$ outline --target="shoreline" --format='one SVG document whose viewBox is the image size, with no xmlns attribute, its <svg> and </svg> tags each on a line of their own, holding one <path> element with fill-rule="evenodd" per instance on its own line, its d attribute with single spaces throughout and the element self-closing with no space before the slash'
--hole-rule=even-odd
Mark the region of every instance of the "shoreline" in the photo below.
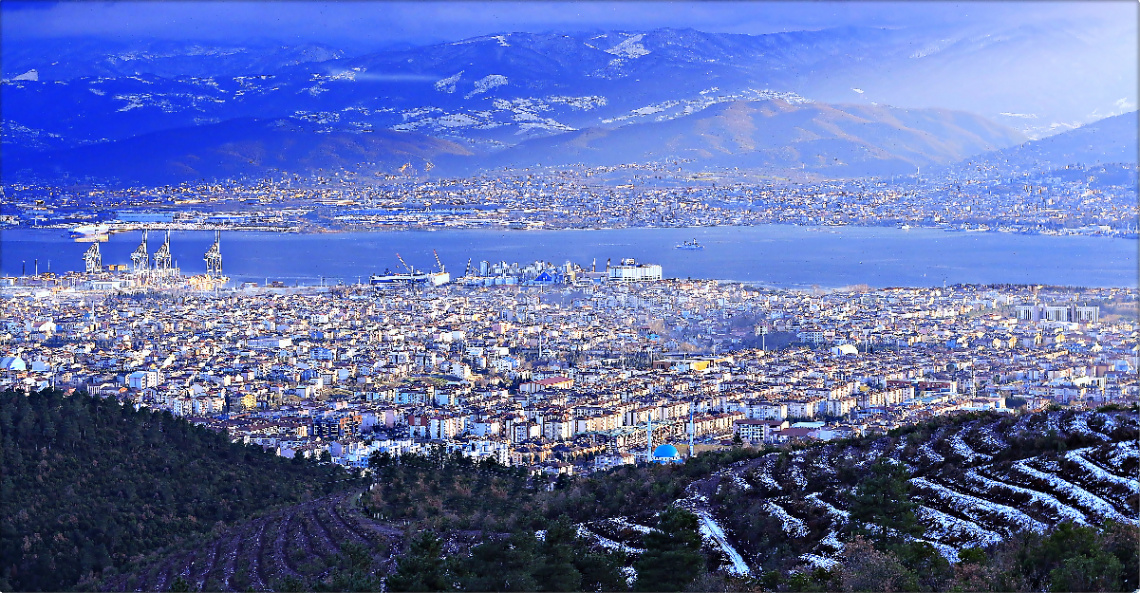
<svg viewBox="0 0 1140 593">
<path fill-rule="evenodd" d="M 801 228 L 811 232 L 839 232 L 835 229 L 896 229 L 902 232 L 917 231 L 942 231 L 948 233 L 967 233 L 991 236 L 997 234 L 1010 235 L 1062 237 L 1081 237 L 1135 240 L 1140 239 L 1139 233 L 1084 233 L 1075 228 L 1030 232 L 1022 229 L 1008 228 L 966 229 L 954 227 L 917 225 L 904 228 L 892 223 L 878 225 L 830 224 L 803 224 L 787 222 L 772 222 L 757 224 L 666 226 L 641 225 L 637 226 L 624 226 L 558 227 L 544 226 L 521 228 L 499 225 L 462 225 L 452 226 L 380 225 L 369 229 L 333 228 L 322 226 L 287 227 L 283 226 L 238 226 L 218 224 L 142 223 L 121 223 L 117 226 L 113 223 L 98 223 L 110 226 L 105 235 L 77 235 L 74 239 L 102 237 L 145 230 L 150 231 L 206 232 L 267 233 L 306 235 L 319 235 L 365 233 L 473 231 L 534 232 L 646 230 L 693 229 L 758 228 L 772 226 Z M 56 230 L 68 232 L 80 225 L 72 224 L 54 224 L 41 226 L 11 225 L 0 227 L 0 233 L 7 231 Z"/>
</svg>

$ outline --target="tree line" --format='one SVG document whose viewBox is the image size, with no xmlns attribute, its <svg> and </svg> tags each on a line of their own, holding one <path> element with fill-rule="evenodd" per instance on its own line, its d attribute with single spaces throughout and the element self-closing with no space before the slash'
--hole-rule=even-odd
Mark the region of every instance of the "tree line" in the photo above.
<svg viewBox="0 0 1140 593">
<path fill-rule="evenodd" d="M 290 461 L 258 447 L 231 442 L 226 434 L 204 428 L 168 414 L 79 393 L 68 395 L 53 389 L 27 392 L 9 389 L 0 396 L 0 590 L 48 591 L 71 589 L 127 567 L 143 557 L 283 505 L 307 500 L 352 484 L 351 476 L 337 466 L 320 464 L 300 457 Z"/>
</svg>

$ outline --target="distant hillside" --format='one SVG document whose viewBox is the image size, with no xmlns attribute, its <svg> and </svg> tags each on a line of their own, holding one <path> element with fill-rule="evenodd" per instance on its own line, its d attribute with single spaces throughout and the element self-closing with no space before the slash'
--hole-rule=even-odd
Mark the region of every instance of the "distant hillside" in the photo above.
<svg viewBox="0 0 1140 593">
<path fill-rule="evenodd" d="M 1140 121 L 1137 110 L 1124 114 L 1106 118 L 1069 131 L 976 157 L 969 162 L 977 165 L 986 164 L 1001 167 L 1015 165 L 1024 168 L 1047 170 L 1051 168 L 1072 165 L 1090 166 L 1096 164 L 1119 163 L 1138 164 L 1138 137 L 1140 133 Z"/>
<path fill-rule="evenodd" d="M 1010 146 L 1025 140 L 1023 134 L 972 114 L 938 109 L 902 109 L 884 106 L 836 105 L 771 100 L 754 102 L 741 101 L 718 104 L 690 115 L 663 122 L 635 124 L 615 129 L 594 128 L 528 141 L 489 160 L 494 164 L 512 166 L 582 162 L 588 165 L 613 165 L 629 162 L 695 160 L 697 166 L 742 167 L 775 170 L 806 170 L 835 178 L 913 173 L 917 167 L 950 163 L 975 154 Z"/>
<path fill-rule="evenodd" d="M 291 119 L 259 119 L 250 118 L 147 134 L 124 140 L 59 151 L 14 155 L 3 163 L 5 179 L 29 178 L 55 179 L 90 177 L 127 183 L 168 184 L 190 181 L 245 177 L 257 178 L 286 171 L 291 174 L 306 175 L 320 171 L 330 174 L 343 167 L 367 173 L 395 173 L 406 163 L 421 171 L 439 155 L 470 155 L 469 150 L 451 141 L 438 139 L 411 132 L 380 130 L 373 132 L 324 131 L 309 123 Z"/>
<path fill-rule="evenodd" d="M 121 570 L 137 558 L 288 503 L 297 503 L 351 484 L 338 466 L 321 466 L 299 458 L 293 462 L 254 447 L 231 443 L 227 436 L 170 416 L 83 395 L 66 396 L 49 390 L 25 396 L 22 392 L 0 392 L 0 441 L 2 445 L 2 470 L 0 482 L 0 590 L 57 591 L 74 589 L 80 581 L 95 578 L 108 569 Z"/>
</svg>

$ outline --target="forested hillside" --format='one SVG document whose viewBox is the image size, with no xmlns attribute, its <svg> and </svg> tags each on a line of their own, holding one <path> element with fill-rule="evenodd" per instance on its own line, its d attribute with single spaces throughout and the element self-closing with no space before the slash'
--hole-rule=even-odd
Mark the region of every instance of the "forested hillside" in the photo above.
<svg viewBox="0 0 1140 593">
<path fill-rule="evenodd" d="M 122 569 L 142 557 L 197 536 L 220 532 L 227 526 L 287 504 L 300 502 L 352 485 L 351 477 L 338 467 L 301 460 L 288 460 L 254 447 L 231 443 L 226 436 L 173 417 L 82 394 L 67 396 L 57 390 L 25 393 L 12 391 L 0 392 L 0 436 L 2 467 L 0 487 L 0 590 L 63 590 Z"/>
<path fill-rule="evenodd" d="M 834 443 L 799 443 L 771 449 L 738 448 L 703 454 L 677 465 L 627 466 L 585 477 L 535 478 L 520 470 L 445 454 L 373 459 L 373 486 L 358 495 L 338 495 L 287 509 L 225 532 L 208 547 L 171 554 L 103 585 L 106 590 L 167 588 L 175 581 L 189 589 L 378 590 L 385 581 L 388 590 L 734 590 L 1134 590 L 1137 586 L 1137 512 L 1138 424 L 1135 410 L 1057 411 L 1016 416 L 990 414 L 943 417 L 885 435 Z"/>
</svg>

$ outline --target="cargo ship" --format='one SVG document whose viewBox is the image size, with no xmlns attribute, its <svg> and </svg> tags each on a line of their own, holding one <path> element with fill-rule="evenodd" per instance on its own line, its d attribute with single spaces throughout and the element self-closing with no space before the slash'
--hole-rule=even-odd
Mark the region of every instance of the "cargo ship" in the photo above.
<svg viewBox="0 0 1140 593">
<path fill-rule="evenodd" d="M 416 270 L 407 264 L 400 255 L 396 254 L 397 258 L 407 271 L 394 273 L 387 269 L 380 275 L 374 274 L 370 276 L 370 285 L 377 287 L 394 286 L 427 286 L 431 287 L 440 286 L 450 281 L 450 274 L 446 272 L 445 268 L 439 258 L 438 253 L 433 251 L 439 271 L 435 272 L 425 272 Z"/>
<path fill-rule="evenodd" d="M 387 270 L 382 274 L 370 276 L 370 284 L 374 286 L 416 285 L 437 286 L 443 285 L 450 281 L 450 274 L 446 272 L 427 272 L 393 273 Z"/>
</svg>

